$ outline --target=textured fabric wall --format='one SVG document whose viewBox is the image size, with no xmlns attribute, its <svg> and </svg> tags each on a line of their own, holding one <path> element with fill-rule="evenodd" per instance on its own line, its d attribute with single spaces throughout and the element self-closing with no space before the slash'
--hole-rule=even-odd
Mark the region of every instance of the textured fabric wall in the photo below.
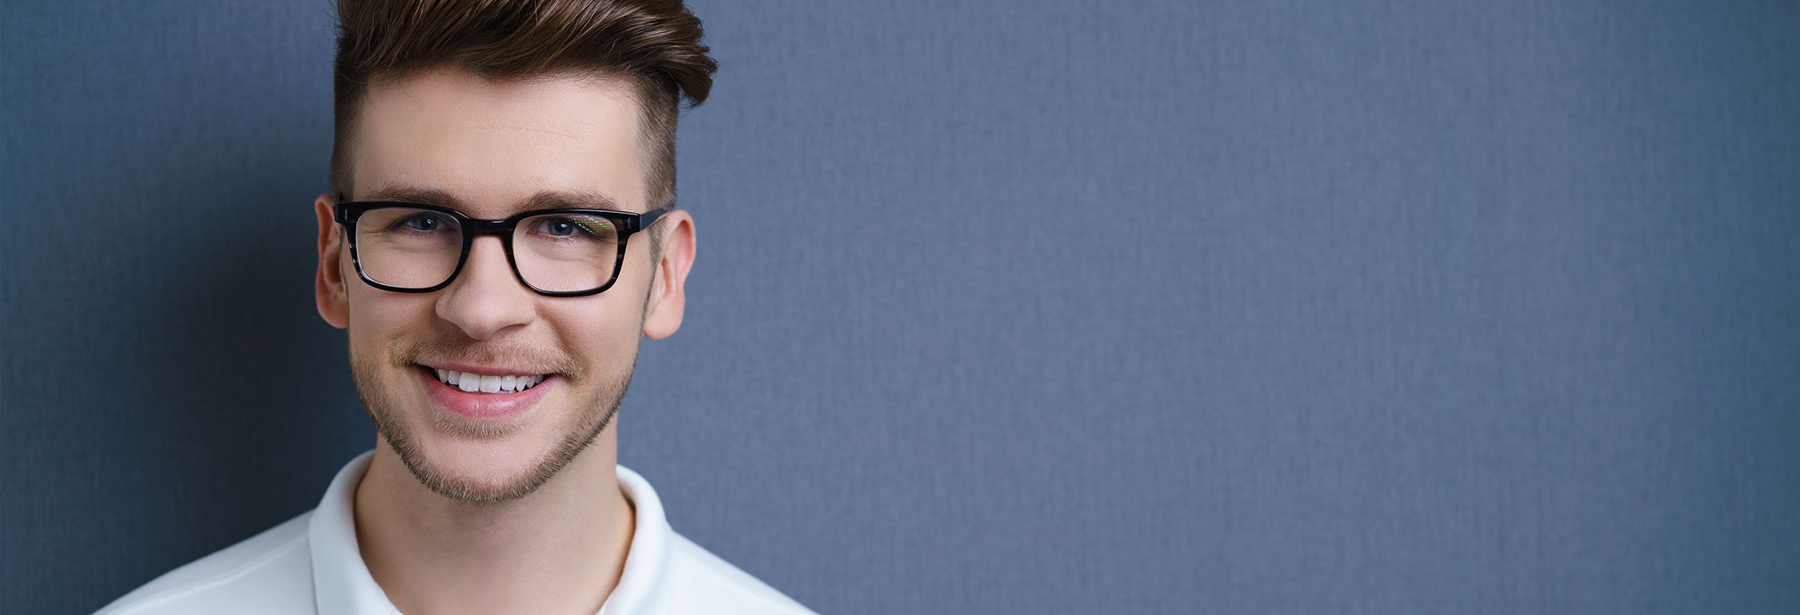
<svg viewBox="0 0 1800 615">
<path fill-rule="evenodd" d="M 1800 340 L 1800 12 L 1783 3 L 1632 2 L 754 2 L 697 2 L 722 68 L 713 100 L 683 119 L 681 202 L 698 216 L 702 248 L 686 328 L 672 340 L 647 345 L 620 421 L 623 460 L 658 485 L 676 529 L 822 612 L 1769 613 L 1800 611 Z M 341 337 L 312 311 L 312 196 L 324 190 L 329 138 L 330 3 L 89 1 L 0 4 L 4 294 L 0 608 L 10 613 L 85 613 L 167 570 L 311 508 L 338 465 L 375 441 L 352 391 Z"/>
</svg>

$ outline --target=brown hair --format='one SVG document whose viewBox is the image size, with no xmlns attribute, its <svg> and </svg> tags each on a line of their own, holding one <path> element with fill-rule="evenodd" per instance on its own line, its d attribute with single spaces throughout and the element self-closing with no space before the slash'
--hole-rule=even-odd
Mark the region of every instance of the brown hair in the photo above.
<svg viewBox="0 0 1800 615">
<path fill-rule="evenodd" d="M 716 65 L 700 42 L 703 32 L 700 21 L 678 0 L 338 0 L 338 47 L 335 65 L 335 136 L 331 167 L 332 190 L 347 198 L 351 195 L 350 149 L 362 101 L 371 80 L 399 78 L 444 65 L 494 80 L 523 79 L 566 72 L 590 72 L 629 79 L 635 88 L 641 113 L 650 209 L 672 207 L 675 187 L 675 140 L 680 100 L 685 96 L 693 107 L 707 99 Z"/>
</svg>

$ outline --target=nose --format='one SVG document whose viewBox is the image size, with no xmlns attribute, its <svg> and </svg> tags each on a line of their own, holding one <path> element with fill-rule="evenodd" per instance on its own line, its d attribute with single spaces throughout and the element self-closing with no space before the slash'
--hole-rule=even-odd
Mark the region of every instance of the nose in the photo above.
<svg viewBox="0 0 1800 615">
<path fill-rule="evenodd" d="M 515 276 L 508 262 L 500 238 L 491 236 L 475 238 L 462 271 L 437 300 L 436 315 L 456 326 L 472 339 L 484 340 L 510 328 L 527 324 L 535 318 L 535 293 L 524 286 Z"/>
</svg>

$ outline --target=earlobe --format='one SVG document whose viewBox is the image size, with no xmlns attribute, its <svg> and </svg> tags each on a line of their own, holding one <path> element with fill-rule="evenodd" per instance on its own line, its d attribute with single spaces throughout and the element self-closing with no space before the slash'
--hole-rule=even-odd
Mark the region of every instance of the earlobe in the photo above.
<svg viewBox="0 0 1800 615">
<path fill-rule="evenodd" d="M 319 262 L 315 280 L 315 291 L 317 307 L 320 315 L 329 324 L 340 329 L 348 327 L 348 306 L 347 291 L 342 266 L 342 234 L 333 217 L 334 196 L 325 193 L 315 200 L 315 211 L 319 226 L 318 246 Z"/>
<path fill-rule="evenodd" d="M 645 316 L 643 331 L 646 337 L 659 340 L 674 334 L 680 328 L 685 308 L 685 280 L 693 264 L 696 255 L 694 223 L 690 215 L 684 210 L 675 210 L 664 216 L 657 226 L 666 226 L 660 258 L 656 265 Z"/>
</svg>

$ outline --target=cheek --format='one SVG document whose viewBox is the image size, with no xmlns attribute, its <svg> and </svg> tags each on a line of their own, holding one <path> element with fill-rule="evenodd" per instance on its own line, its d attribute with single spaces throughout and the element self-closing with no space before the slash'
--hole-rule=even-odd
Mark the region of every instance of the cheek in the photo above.
<svg viewBox="0 0 1800 615">
<path fill-rule="evenodd" d="M 628 295 L 622 294 L 592 305 L 572 306 L 545 314 L 547 319 L 557 324 L 556 328 L 568 351 L 589 364 L 614 374 L 628 367 L 634 359 L 641 336 L 641 302 L 625 300 Z M 604 294 L 609 295 L 621 289 L 616 286 Z"/>
<path fill-rule="evenodd" d="M 400 293 L 391 293 L 371 288 L 358 279 L 351 282 L 352 286 L 348 294 L 349 336 L 351 345 L 385 344 L 405 334 L 406 330 L 428 321 L 433 311 L 432 295 L 415 295 Z"/>
</svg>

